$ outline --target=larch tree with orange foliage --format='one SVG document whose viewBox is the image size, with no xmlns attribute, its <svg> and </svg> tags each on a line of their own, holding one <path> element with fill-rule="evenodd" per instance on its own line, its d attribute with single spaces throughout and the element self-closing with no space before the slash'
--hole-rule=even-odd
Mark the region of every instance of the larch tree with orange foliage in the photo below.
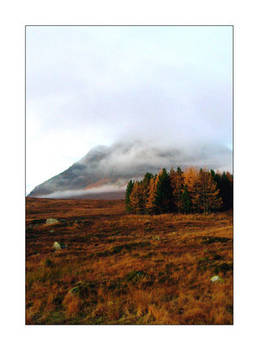
<svg viewBox="0 0 259 350">
<path fill-rule="evenodd" d="M 219 194 L 219 190 L 215 181 L 214 181 L 211 173 L 202 169 L 201 168 L 194 186 L 195 189 L 193 199 L 193 203 L 196 208 L 201 212 L 207 214 L 212 211 L 218 209 L 222 206 L 222 199 Z"/>
<path fill-rule="evenodd" d="M 158 212 L 158 210 L 156 202 L 156 197 L 157 183 L 158 179 L 156 175 L 155 177 L 151 178 L 149 184 L 149 189 L 146 204 L 146 208 L 149 214 L 154 214 Z"/>
<path fill-rule="evenodd" d="M 196 198 L 197 195 L 196 190 L 196 184 L 198 180 L 198 173 L 197 169 L 191 167 L 191 168 L 186 169 L 183 175 L 184 177 L 184 183 L 186 190 L 188 193 L 190 198 L 191 204 L 189 210 L 190 208 L 190 212 L 194 212 L 198 210 Z"/>
<path fill-rule="evenodd" d="M 184 178 L 183 173 L 180 167 L 178 167 L 176 171 L 172 168 L 170 171 L 170 182 L 171 184 L 173 201 L 172 208 L 173 211 L 178 211 L 178 212 L 182 211 L 182 197 L 184 189 Z"/>
<path fill-rule="evenodd" d="M 142 186 L 143 200 L 144 203 L 143 204 L 146 212 L 146 208 L 149 195 L 150 185 L 150 181 L 152 180 L 153 176 L 151 173 L 146 173 L 142 181 L 141 182 Z"/>
<path fill-rule="evenodd" d="M 140 214 L 144 213 L 145 209 L 143 191 L 143 187 L 142 183 L 138 182 L 135 182 L 132 189 L 130 196 L 130 205 L 131 207 L 133 212 Z"/>
<path fill-rule="evenodd" d="M 179 167 L 176 171 L 171 168 L 170 175 L 166 169 L 162 169 L 158 174 L 154 176 L 148 172 L 144 177 L 142 181 L 129 181 L 126 192 L 126 207 L 127 211 L 142 214 L 146 213 L 153 214 L 157 214 L 175 212 L 188 214 L 198 212 L 209 213 L 213 211 L 231 209 L 233 201 L 233 177 L 230 173 L 216 174 L 213 170 L 209 171 L 201 169 L 189 168 L 183 172 Z"/>
</svg>

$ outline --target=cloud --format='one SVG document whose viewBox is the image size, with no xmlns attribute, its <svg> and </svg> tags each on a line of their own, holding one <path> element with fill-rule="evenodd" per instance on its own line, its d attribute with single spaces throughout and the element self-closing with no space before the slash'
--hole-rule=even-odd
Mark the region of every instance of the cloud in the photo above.
<svg viewBox="0 0 259 350">
<path fill-rule="evenodd" d="M 141 139 L 147 148 L 159 144 L 160 148 L 191 149 L 193 144 L 209 149 L 211 144 L 220 148 L 232 146 L 232 27 L 72 27 L 53 27 L 27 27 L 26 67 L 27 173 L 27 183 L 36 185 L 65 169 L 97 145 L 111 146 L 124 140 L 130 143 Z M 126 158 L 118 152 L 118 159 L 126 166 L 126 159 L 133 163 L 134 148 Z M 155 164 L 162 160 L 156 154 L 152 154 L 147 151 L 146 157 L 154 159 Z M 145 153 L 138 151 L 136 157 L 143 157 Z"/>
<path fill-rule="evenodd" d="M 194 143 L 186 145 L 181 148 L 174 148 L 160 142 L 150 144 L 140 140 L 132 140 L 132 142 L 122 141 L 115 143 L 111 146 L 99 146 L 94 148 L 83 157 L 63 172 L 53 177 L 35 188 L 30 195 L 39 197 L 54 198 L 67 198 L 70 196 L 75 196 L 121 191 L 125 191 L 125 186 L 129 179 L 134 179 L 142 177 L 147 172 L 156 173 L 162 168 L 170 169 L 180 167 L 183 169 L 190 167 L 205 168 L 217 170 L 226 170 L 231 171 L 231 166 L 232 152 L 225 147 L 214 144 L 199 144 Z"/>
<path fill-rule="evenodd" d="M 52 193 L 46 195 L 36 196 L 39 198 L 44 198 L 63 199 L 77 197 L 83 197 L 89 195 L 95 195 L 108 193 L 121 192 L 125 191 L 127 185 L 121 186 L 111 184 L 107 184 L 99 187 L 86 190 L 69 190 L 52 192 Z"/>
<path fill-rule="evenodd" d="M 231 170 L 232 152 L 226 147 L 211 143 L 210 144 L 199 142 L 195 142 L 184 144 L 180 147 L 173 147 L 160 140 L 143 140 L 121 141 L 109 146 L 97 147 L 93 149 L 84 157 L 78 163 L 86 165 L 85 171 L 89 172 L 89 167 L 93 167 L 93 171 L 105 174 L 106 175 L 133 176 L 138 174 L 141 175 L 148 171 L 160 169 L 164 167 L 168 169 L 179 166 L 184 167 L 194 166 L 199 167 L 206 167 L 216 169 L 223 168 L 226 170 Z"/>
</svg>

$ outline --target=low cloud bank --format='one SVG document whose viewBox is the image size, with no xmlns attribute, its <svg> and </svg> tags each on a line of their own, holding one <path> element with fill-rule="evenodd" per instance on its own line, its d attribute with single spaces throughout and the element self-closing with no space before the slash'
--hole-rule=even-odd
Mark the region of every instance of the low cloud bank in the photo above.
<svg viewBox="0 0 259 350">
<path fill-rule="evenodd" d="M 101 194 L 117 192 L 121 192 L 125 191 L 126 187 L 126 185 L 122 186 L 119 186 L 111 184 L 106 184 L 108 185 L 101 186 L 97 188 L 95 188 L 84 190 L 73 190 L 57 191 L 49 194 L 38 196 L 36 197 L 41 198 L 46 198 L 61 199 L 77 197 L 81 197 L 89 195 Z"/>
<path fill-rule="evenodd" d="M 92 169 L 101 173 L 109 175 L 133 176 L 142 174 L 148 171 L 155 171 L 163 167 L 169 169 L 172 167 L 188 167 L 192 166 L 199 167 L 206 167 L 216 169 L 223 169 L 231 171 L 232 153 L 228 148 L 221 145 L 213 144 L 205 144 L 193 143 L 186 144 L 181 147 L 175 147 L 164 144 L 163 141 L 158 142 L 146 141 L 137 141 L 128 142 L 118 142 L 110 146 L 97 147 L 91 150 L 86 156 L 81 159 L 78 163 L 87 166 L 87 171 Z"/>
<path fill-rule="evenodd" d="M 94 148 L 81 159 L 66 170 L 36 187 L 30 194 L 30 196 L 45 198 L 65 198 L 104 193 L 123 191 L 128 180 L 141 177 L 147 172 L 156 173 L 162 168 L 169 170 L 178 166 L 184 169 L 191 166 L 199 168 L 204 168 L 218 170 L 226 170 L 232 172 L 232 151 L 226 147 L 216 144 L 206 144 L 190 143 L 180 147 L 176 147 L 167 145 L 161 141 L 155 143 L 151 141 L 130 140 L 117 142 L 110 146 L 99 146 Z"/>
</svg>

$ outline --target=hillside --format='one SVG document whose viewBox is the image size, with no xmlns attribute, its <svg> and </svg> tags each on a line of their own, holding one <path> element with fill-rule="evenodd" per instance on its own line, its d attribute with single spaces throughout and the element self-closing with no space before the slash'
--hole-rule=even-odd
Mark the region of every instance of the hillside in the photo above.
<svg viewBox="0 0 259 350">
<path fill-rule="evenodd" d="M 146 172 L 157 173 L 161 168 L 165 168 L 169 169 L 173 166 L 187 167 L 190 166 L 205 167 L 209 169 L 228 169 L 231 164 L 231 151 L 221 146 L 211 145 L 196 148 L 195 146 L 181 150 L 173 147 L 158 146 L 145 144 L 140 141 L 136 142 L 125 142 L 117 143 L 111 146 L 98 146 L 91 150 L 81 159 L 66 170 L 34 188 L 28 196 L 33 197 L 58 198 L 87 198 L 106 199 L 123 198 L 123 193 L 126 185 L 129 179 L 142 177 Z"/>
</svg>

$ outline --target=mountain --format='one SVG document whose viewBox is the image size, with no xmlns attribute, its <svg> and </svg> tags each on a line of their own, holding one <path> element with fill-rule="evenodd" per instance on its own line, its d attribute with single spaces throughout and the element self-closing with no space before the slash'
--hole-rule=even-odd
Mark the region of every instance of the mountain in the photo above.
<svg viewBox="0 0 259 350">
<path fill-rule="evenodd" d="M 197 145 L 193 145 L 185 148 L 178 149 L 174 147 L 168 147 L 149 144 L 138 141 L 132 142 L 122 142 L 114 144 L 111 146 L 99 146 L 92 149 L 81 159 L 66 170 L 35 187 L 29 196 L 33 197 L 56 198 L 97 198 L 102 199 L 123 198 L 125 189 L 127 182 L 131 179 L 142 177 L 147 172 L 156 173 L 162 168 L 170 168 L 179 166 L 183 168 L 190 166 L 200 167 L 212 169 L 219 169 L 230 170 L 232 153 L 228 148 L 216 145 L 207 145 L 202 147 Z"/>
</svg>

